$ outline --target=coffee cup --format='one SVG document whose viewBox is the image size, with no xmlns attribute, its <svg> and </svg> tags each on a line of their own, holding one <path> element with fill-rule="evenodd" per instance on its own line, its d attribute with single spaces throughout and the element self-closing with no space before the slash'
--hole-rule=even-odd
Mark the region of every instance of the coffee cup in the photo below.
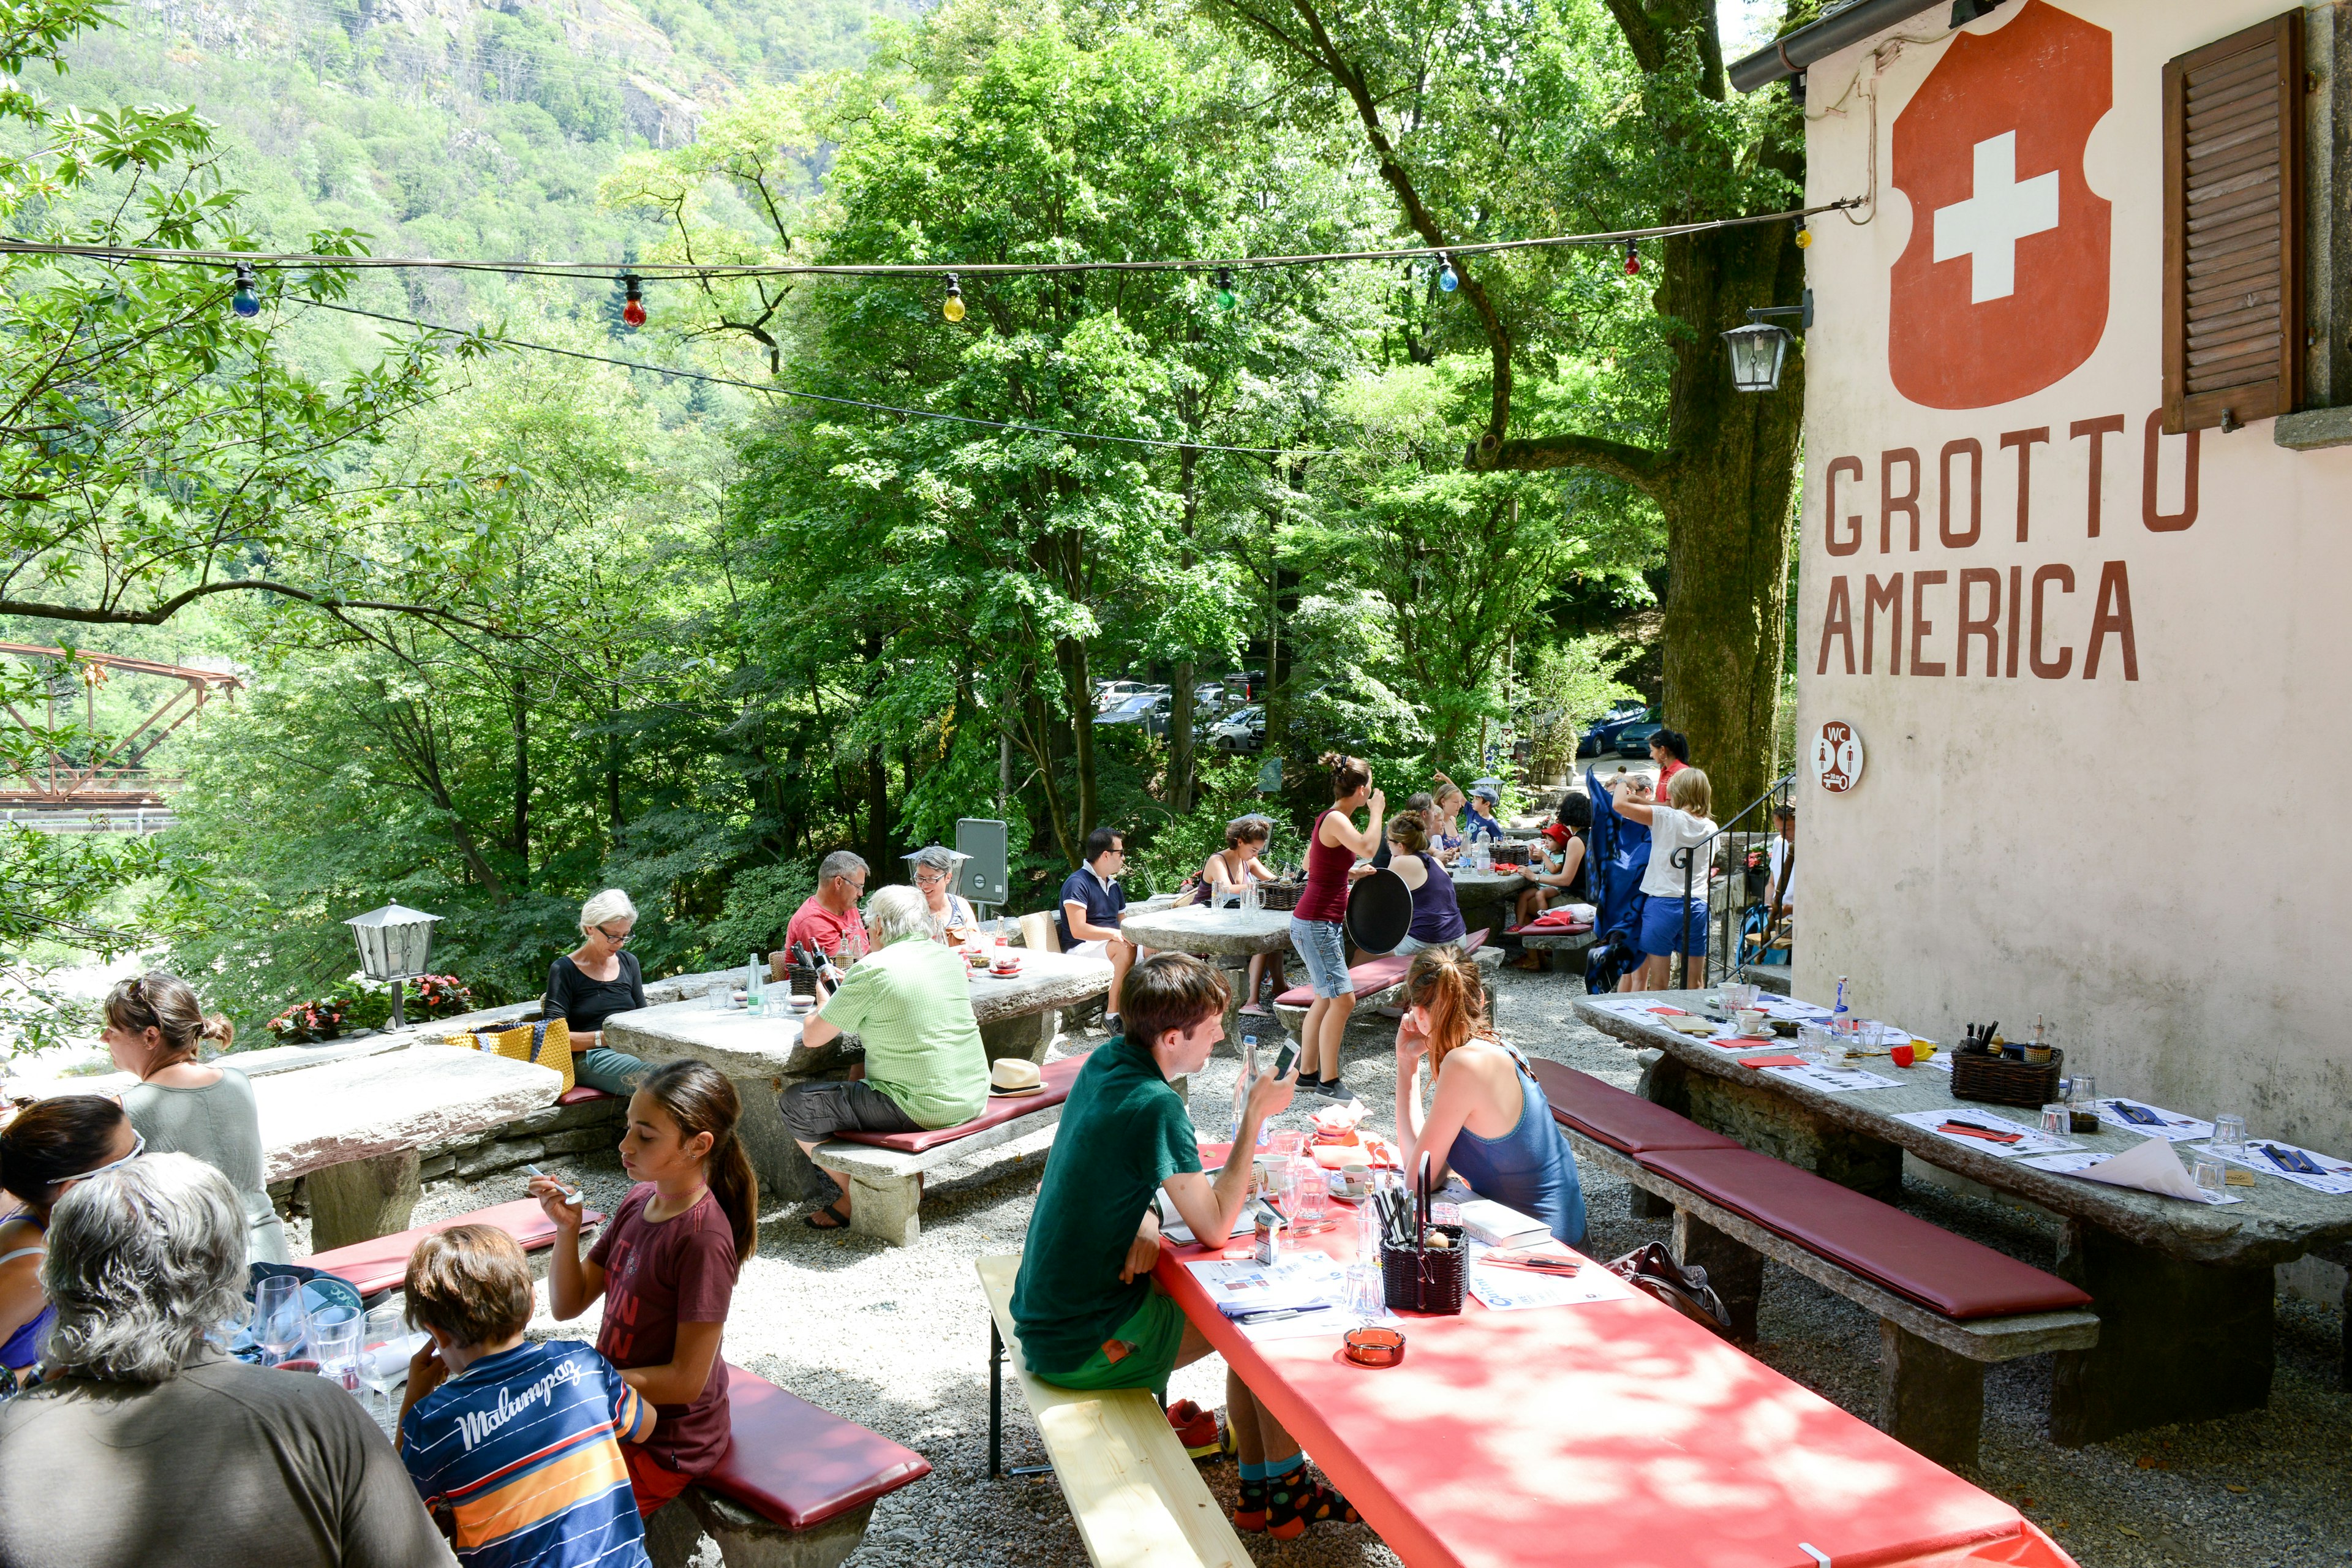
<svg viewBox="0 0 2352 1568">
<path fill-rule="evenodd" d="M 1766 1025 L 1768 1016 L 1759 1010 L 1750 1008 L 1738 1012 L 1735 1016 L 1735 1024 L 1741 1037 L 1760 1035 Z"/>
</svg>

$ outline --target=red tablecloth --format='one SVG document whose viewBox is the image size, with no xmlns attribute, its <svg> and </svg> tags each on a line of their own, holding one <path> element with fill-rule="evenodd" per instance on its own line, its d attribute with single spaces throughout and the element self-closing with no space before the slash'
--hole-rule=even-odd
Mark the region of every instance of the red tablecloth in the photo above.
<svg viewBox="0 0 2352 1568">
<path fill-rule="evenodd" d="M 1169 1246 L 1157 1275 L 1192 1320 L 1410 1568 L 1555 1568 L 1580 1563 L 1602 1568 L 1851 1568 L 2073 1567 L 2072 1559 L 2014 1510 L 1648 1298 L 1507 1312 L 1486 1311 L 1473 1299 L 1457 1318 L 1405 1316 L 1407 1358 L 1394 1369 L 1361 1370 L 1339 1356 L 1339 1335 L 1254 1343 L 1219 1314 L 1182 1264 L 1223 1250 Z M 1334 1232 L 1301 1240 L 1343 1258 L 1354 1255 L 1354 1224 L 1345 1215 Z"/>
</svg>

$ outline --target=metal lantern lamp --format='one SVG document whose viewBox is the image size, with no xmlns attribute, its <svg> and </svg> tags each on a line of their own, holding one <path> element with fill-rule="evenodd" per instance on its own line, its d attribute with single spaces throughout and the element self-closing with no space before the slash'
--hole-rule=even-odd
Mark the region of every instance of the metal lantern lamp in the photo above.
<svg viewBox="0 0 2352 1568">
<path fill-rule="evenodd" d="M 392 1021 L 395 1027 L 405 1026 L 403 1001 L 404 982 L 425 973 L 433 925 L 443 918 L 393 903 L 343 922 L 353 929 L 359 950 L 362 971 L 371 980 L 393 985 Z"/>
<path fill-rule="evenodd" d="M 1812 298 L 1809 289 L 1801 306 L 1752 308 L 1747 311 L 1748 324 L 1720 334 L 1729 349 L 1735 389 L 1743 392 L 1770 392 L 1779 390 L 1780 374 L 1791 337 L 1790 331 L 1768 321 L 1773 317 L 1798 317 L 1801 327 L 1810 328 L 1812 323 Z"/>
</svg>

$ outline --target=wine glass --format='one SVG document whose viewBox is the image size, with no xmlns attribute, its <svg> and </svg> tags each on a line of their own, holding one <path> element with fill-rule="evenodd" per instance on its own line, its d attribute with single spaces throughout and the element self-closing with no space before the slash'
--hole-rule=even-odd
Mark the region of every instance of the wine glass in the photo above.
<svg viewBox="0 0 2352 1568">
<path fill-rule="evenodd" d="M 266 1363 L 274 1366 L 289 1358 L 302 1343 L 307 1325 L 300 1280 L 291 1276 L 275 1275 L 264 1278 L 256 1288 L 253 1338 L 263 1352 Z"/>
</svg>

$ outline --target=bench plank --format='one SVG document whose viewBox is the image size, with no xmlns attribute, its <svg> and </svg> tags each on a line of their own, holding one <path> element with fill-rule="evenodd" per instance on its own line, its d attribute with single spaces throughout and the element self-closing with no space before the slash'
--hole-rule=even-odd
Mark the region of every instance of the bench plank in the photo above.
<svg viewBox="0 0 2352 1568">
<path fill-rule="evenodd" d="M 1074 1391 L 1049 1385 L 1026 1372 L 1009 1305 L 1020 1258 L 1013 1255 L 980 1258 L 976 1264 L 997 1328 L 1091 1561 L 1104 1568 L 1251 1568 L 1252 1559 L 1149 1390 Z"/>
</svg>

